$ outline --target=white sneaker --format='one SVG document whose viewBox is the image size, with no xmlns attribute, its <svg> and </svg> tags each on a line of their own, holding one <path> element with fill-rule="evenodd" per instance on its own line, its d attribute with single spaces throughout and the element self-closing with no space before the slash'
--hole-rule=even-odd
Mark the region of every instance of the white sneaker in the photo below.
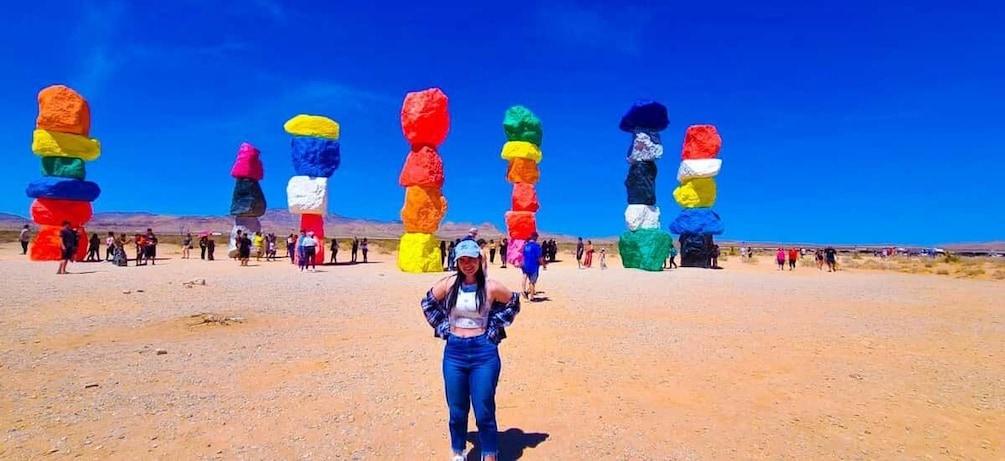
<svg viewBox="0 0 1005 461">
<path fill-rule="evenodd" d="M 464 456 L 460 455 L 454 455 L 451 459 L 451 461 L 466 461 L 466 459 Z"/>
</svg>

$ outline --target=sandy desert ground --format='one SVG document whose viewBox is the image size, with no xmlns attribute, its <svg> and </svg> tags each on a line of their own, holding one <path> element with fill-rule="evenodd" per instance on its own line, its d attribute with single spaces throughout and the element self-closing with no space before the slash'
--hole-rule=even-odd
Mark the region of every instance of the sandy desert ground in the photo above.
<svg viewBox="0 0 1005 461">
<path fill-rule="evenodd" d="M 701 459 L 1003 459 L 1005 413 L 1005 282 L 856 270 L 829 273 L 803 268 L 781 274 L 769 263 L 743 264 L 733 257 L 721 271 L 686 269 L 655 273 L 622 270 L 612 258 L 609 270 L 577 270 L 574 261 L 552 265 L 540 278 L 546 301 L 525 304 L 502 347 L 503 369 L 497 400 L 504 459 L 696 460 Z M 55 275 L 56 263 L 30 263 L 10 244 L 0 247 L 0 276 L 4 282 L 0 318 L 0 459 L 359 459 L 446 460 L 449 450 L 440 366 L 443 342 L 433 337 L 417 302 L 440 274 L 408 275 L 396 271 L 393 255 L 374 255 L 372 264 L 324 266 L 316 273 L 300 273 L 285 262 L 261 262 L 243 268 L 230 261 L 181 260 L 165 247 L 156 266 L 118 268 L 106 263 L 74 263 L 68 276 Z M 516 289 L 519 271 L 494 268 L 490 274 Z M 188 287 L 183 283 L 200 277 L 207 282 Z M 212 320 L 239 317 L 224 324 Z"/>
</svg>

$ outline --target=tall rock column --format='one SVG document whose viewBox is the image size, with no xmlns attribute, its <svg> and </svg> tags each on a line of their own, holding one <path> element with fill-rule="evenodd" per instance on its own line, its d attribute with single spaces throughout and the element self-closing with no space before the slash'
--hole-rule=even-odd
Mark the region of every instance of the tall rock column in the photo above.
<svg viewBox="0 0 1005 461">
<path fill-rule="evenodd" d="M 712 208 L 716 199 L 716 184 L 714 177 L 718 175 L 722 161 L 717 158 L 721 147 L 721 139 L 714 125 L 691 125 L 686 131 L 682 149 L 682 160 L 676 177 L 681 184 L 674 190 L 673 195 L 678 204 L 684 208 L 680 214 L 670 225 L 671 232 L 679 235 L 681 261 L 680 267 L 709 267 L 714 243 L 714 235 L 720 235 L 724 230 L 720 217 Z"/>
<path fill-rule="evenodd" d="M 295 174 L 287 183 L 288 208 L 291 214 L 300 215 L 300 228 L 313 233 L 320 244 L 318 249 L 325 248 L 324 218 L 328 210 L 328 181 L 340 165 L 339 124 L 333 120 L 324 116 L 300 114 L 287 121 L 284 125 L 285 131 L 293 136 L 291 143 L 292 162 Z M 313 263 L 322 265 L 326 251 L 317 251 Z"/>
<path fill-rule="evenodd" d="M 267 202 L 259 183 L 264 177 L 264 170 L 259 150 L 247 142 L 243 142 L 239 147 L 236 159 L 231 171 L 231 175 L 236 181 L 232 196 L 230 215 L 235 216 L 235 224 L 231 230 L 228 255 L 232 258 L 236 257 L 238 251 L 236 241 L 237 232 L 252 233 L 260 232 L 262 228 L 259 218 L 264 215 L 267 209 Z"/>
<path fill-rule="evenodd" d="M 625 184 L 627 192 L 628 205 L 625 211 L 625 219 L 628 230 L 620 236 L 618 250 L 623 267 L 653 271 L 661 271 L 669 254 L 672 237 L 660 228 L 660 211 L 656 204 L 656 182 L 657 170 L 656 161 L 663 155 L 663 147 L 659 133 L 668 127 L 669 121 L 666 106 L 654 101 L 638 100 L 622 118 L 619 129 L 634 136 L 628 151 L 627 160 L 630 165 Z"/>
<path fill-rule="evenodd" d="M 501 159 L 508 161 L 507 179 L 513 186 L 511 201 L 511 210 L 505 213 L 505 220 L 509 239 L 507 255 L 502 255 L 508 263 L 518 266 L 522 265 L 524 244 L 536 230 L 536 213 L 540 207 L 535 187 L 540 175 L 538 166 L 542 159 L 541 145 L 543 136 L 541 121 L 535 114 L 525 107 L 520 105 L 509 108 L 505 113 L 503 126 L 507 141 L 502 148 Z"/>
<path fill-rule="evenodd" d="M 399 185 L 405 188 L 405 201 L 400 213 L 405 230 L 399 242 L 397 265 L 401 271 L 410 273 L 439 272 L 443 270 L 441 253 L 435 235 L 447 211 L 447 201 L 442 194 L 442 186 L 444 182 L 443 165 L 437 149 L 445 140 L 449 130 L 450 121 L 447 96 L 438 88 L 431 88 L 416 92 L 409 92 L 405 97 L 400 116 L 403 134 L 411 148 L 399 177 Z"/>
<path fill-rule="evenodd" d="M 93 214 L 92 202 L 98 198 L 101 191 L 96 183 L 85 180 L 85 162 L 96 160 L 100 155 L 101 147 L 99 141 L 89 137 L 91 122 L 89 104 L 79 93 L 63 85 L 54 85 L 43 89 L 37 94 L 38 111 L 32 144 L 32 151 L 41 158 L 41 172 L 43 177 L 30 182 L 26 189 L 27 197 L 34 199 L 29 210 L 33 221 L 41 226 L 28 255 L 32 261 L 53 261 L 62 259 L 61 241 L 59 234 L 64 221 L 78 229 L 78 244 L 73 259 L 80 262 L 86 257 L 88 237 L 85 226 Z"/>
</svg>

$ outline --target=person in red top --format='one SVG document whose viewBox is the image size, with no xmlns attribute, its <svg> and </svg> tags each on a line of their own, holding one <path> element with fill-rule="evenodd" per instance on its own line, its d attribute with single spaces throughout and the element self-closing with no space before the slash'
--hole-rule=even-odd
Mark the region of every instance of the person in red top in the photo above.
<svg viewBox="0 0 1005 461">
<path fill-rule="evenodd" d="M 789 249 L 788 253 L 788 257 L 789 267 L 790 271 L 795 269 L 796 262 L 800 256 L 800 251 L 794 247 Z"/>
</svg>

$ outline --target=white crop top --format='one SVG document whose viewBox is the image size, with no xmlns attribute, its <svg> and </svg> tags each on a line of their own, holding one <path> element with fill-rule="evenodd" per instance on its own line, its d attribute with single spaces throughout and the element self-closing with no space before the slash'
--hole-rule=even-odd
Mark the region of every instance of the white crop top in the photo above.
<svg viewBox="0 0 1005 461">
<path fill-rule="evenodd" d="M 452 326 L 460 328 L 485 328 L 487 321 L 490 309 L 484 309 L 483 312 L 479 312 L 477 296 L 477 285 L 473 284 L 462 284 L 458 292 L 455 307 L 450 310 L 449 321 Z"/>
</svg>

